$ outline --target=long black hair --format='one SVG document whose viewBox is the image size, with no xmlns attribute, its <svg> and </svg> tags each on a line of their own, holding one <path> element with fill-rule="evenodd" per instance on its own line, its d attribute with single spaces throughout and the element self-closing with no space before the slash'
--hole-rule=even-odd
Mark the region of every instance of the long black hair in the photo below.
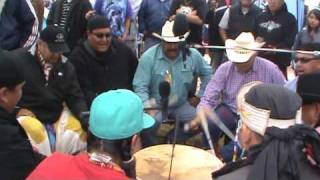
<svg viewBox="0 0 320 180">
<path fill-rule="evenodd" d="M 89 131 L 88 133 L 87 146 L 87 150 L 90 154 L 90 152 L 95 152 L 107 154 L 111 156 L 115 163 L 119 164 L 123 161 L 127 161 L 131 159 L 131 147 L 132 137 L 126 138 L 127 139 L 113 140 L 107 140 L 99 138 L 94 135 Z"/>
<path fill-rule="evenodd" d="M 315 14 L 316 19 L 320 22 L 320 9 L 315 9 L 311 10 L 308 14 L 308 17 L 313 14 L 314 16 Z M 310 31 L 311 33 L 312 29 L 309 24 L 308 22 L 307 24 L 307 29 L 309 33 Z M 320 27 L 320 24 L 319 24 L 317 28 L 316 26 L 315 32 L 319 32 L 318 31 Z"/>
</svg>

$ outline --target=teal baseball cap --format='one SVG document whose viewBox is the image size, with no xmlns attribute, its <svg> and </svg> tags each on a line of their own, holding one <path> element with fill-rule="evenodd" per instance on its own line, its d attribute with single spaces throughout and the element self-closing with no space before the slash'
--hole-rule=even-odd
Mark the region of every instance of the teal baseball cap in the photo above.
<svg viewBox="0 0 320 180">
<path fill-rule="evenodd" d="M 89 125 L 89 129 L 93 135 L 102 139 L 113 140 L 124 139 L 132 136 L 138 133 L 142 130 L 151 127 L 155 123 L 154 119 L 143 111 L 144 106 L 140 98 L 136 94 L 129 90 L 121 89 L 113 90 L 103 93 L 96 97 L 92 103 L 90 111 Z"/>
</svg>

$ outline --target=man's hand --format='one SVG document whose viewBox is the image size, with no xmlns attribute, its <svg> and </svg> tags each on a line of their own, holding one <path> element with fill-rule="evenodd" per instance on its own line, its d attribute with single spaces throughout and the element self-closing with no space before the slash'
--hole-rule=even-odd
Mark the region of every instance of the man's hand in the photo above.
<svg viewBox="0 0 320 180">
<path fill-rule="evenodd" d="M 95 15 L 95 11 L 93 10 L 89 10 L 85 15 L 85 19 L 87 20 L 94 15 Z"/>
<path fill-rule="evenodd" d="M 195 118 L 189 123 L 191 131 L 192 130 L 197 130 L 201 124 L 203 120 L 204 121 L 208 121 L 207 120 L 210 116 L 212 110 L 210 108 L 206 107 L 200 107 L 197 114 L 196 118 Z"/>
<path fill-rule="evenodd" d="M 189 98 L 189 100 L 190 104 L 194 107 L 197 107 L 200 102 L 200 98 L 196 96 Z"/>
<path fill-rule="evenodd" d="M 19 110 L 17 114 L 17 117 L 24 116 L 29 116 L 35 118 L 36 117 L 34 113 L 31 111 L 27 109 L 23 108 Z"/>
</svg>

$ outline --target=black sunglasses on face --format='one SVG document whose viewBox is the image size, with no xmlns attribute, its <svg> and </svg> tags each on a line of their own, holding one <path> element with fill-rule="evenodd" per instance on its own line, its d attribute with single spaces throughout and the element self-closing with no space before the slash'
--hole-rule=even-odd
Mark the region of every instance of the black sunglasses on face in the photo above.
<svg viewBox="0 0 320 180">
<path fill-rule="evenodd" d="M 93 33 L 97 38 L 102 39 L 104 37 L 109 38 L 113 35 L 110 33 Z"/>
<path fill-rule="evenodd" d="M 313 57 L 307 58 L 301 58 L 295 57 L 294 61 L 297 63 L 299 61 L 302 63 L 307 63 L 313 60 L 317 60 L 317 59 Z"/>
</svg>

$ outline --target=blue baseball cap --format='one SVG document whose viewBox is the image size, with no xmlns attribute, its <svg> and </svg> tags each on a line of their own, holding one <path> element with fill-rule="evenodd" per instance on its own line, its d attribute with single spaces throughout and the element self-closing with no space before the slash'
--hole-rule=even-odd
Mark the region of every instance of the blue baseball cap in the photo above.
<svg viewBox="0 0 320 180">
<path fill-rule="evenodd" d="M 136 94 L 131 91 L 123 89 L 116 90 L 112 90 L 101 94 L 95 98 L 91 106 L 90 112 L 89 125 L 89 129 L 93 135 L 102 139 L 113 140 L 124 139 L 132 136 L 138 133 L 142 130 L 150 127 L 155 123 L 154 119 L 143 111 L 144 106 L 140 98 Z"/>
</svg>

